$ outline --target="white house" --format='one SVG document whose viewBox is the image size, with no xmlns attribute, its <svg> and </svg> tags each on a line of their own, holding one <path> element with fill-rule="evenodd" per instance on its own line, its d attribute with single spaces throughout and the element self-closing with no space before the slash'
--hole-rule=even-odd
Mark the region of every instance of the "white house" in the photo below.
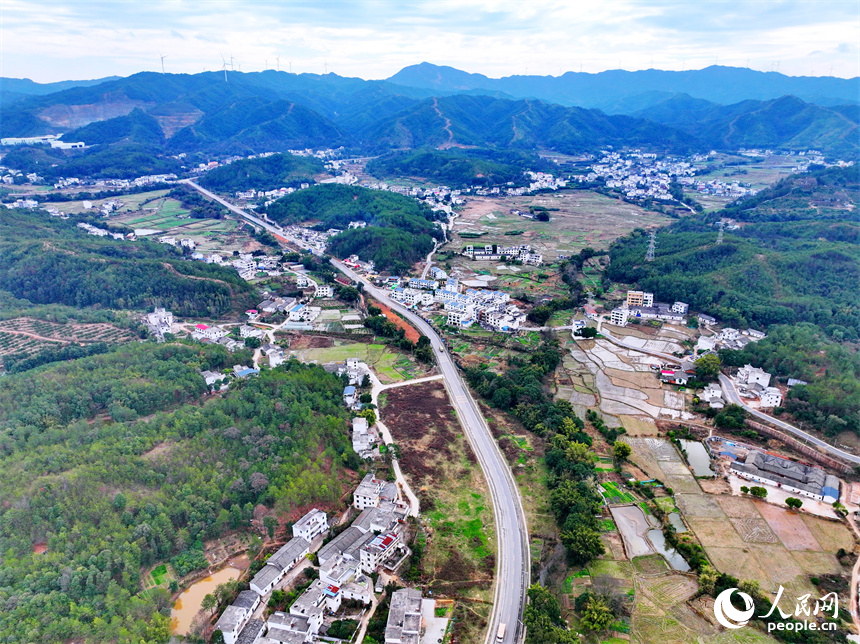
<svg viewBox="0 0 860 644">
<path fill-rule="evenodd" d="M 385 631 L 384 644 L 416 644 L 419 640 L 422 627 L 422 592 L 416 589 L 405 588 L 396 591 L 392 595 L 387 623 Z"/>
<path fill-rule="evenodd" d="M 317 298 L 329 298 L 333 297 L 334 293 L 333 287 L 330 285 L 318 285 L 316 289 L 315 296 Z"/>
<path fill-rule="evenodd" d="M 246 338 L 251 337 L 255 338 L 259 338 L 263 336 L 263 330 L 247 325 L 241 325 L 239 329 L 241 338 Z"/>
<path fill-rule="evenodd" d="M 720 332 L 718 336 L 720 340 L 724 342 L 737 340 L 739 336 L 739 332 L 736 328 L 726 327 Z"/>
<path fill-rule="evenodd" d="M 675 301 L 671 308 L 672 312 L 677 313 L 682 315 L 686 315 L 689 309 L 689 306 L 686 302 Z"/>
<path fill-rule="evenodd" d="M 215 630 L 221 630 L 225 644 L 236 644 L 240 633 L 250 619 L 260 602 L 260 596 L 256 593 L 252 591 L 242 591 L 233 603 L 225 609 L 215 626 Z"/>
<path fill-rule="evenodd" d="M 628 308 L 616 308 L 611 311 L 610 322 L 615 325 L 621 326 L 623 327 L 627 325 L 629 312 Z"/>
<path fill-rule="evenodd" d="M 311 543 L 315 537 L 325 532 L 329 526 L 326 513 L 314 508 L 307 513 L 293 525 L 292 530 L 294 538 L 301 538 Z"/>
<path fill-rule="evenodd" d="M 372 574 L 378 567 L 389 555 L 400 541 L 399 535 L 395 533 L 379 534 L 368 544 L 363 547 L 360 551 L 360 564 L 361 570 L 367 574 Z"/>
<path fill-rule="evenodd" d="M 753 367 L 749 364 L 748 364 L 738 370 L 737 378 L 740 383 L 750 386 L 750 385 L 757 384 L 764 388 L 768 388 L 770 383 L 771 375 L 761 369 Z"/>
<path fill-rule="evenodd" d="M 193 328 L 195 329 L 194 334 L 214 341 L 227 335 L 227 332 L 221 328 L 217 327 L 211 327 L 204 324 L 198 324 Z"/>
<path fill-rule="evenodd" d="M 293 538 L 276 552 L 270 556 L 265 565 L 254 577 L 250 583 L 250 589 L 262 596 L 270 592 L 283 576 L 308 554 L 310 546 L 309 542 L 302 538 Z"/>
<path fill-rule="evenodd" d="M 782 394 L 778 388 L 774 387 L 767 387 L 760 395 L 760 406 L 764 408 L 771 408 L 780 406 L 782 402 Z"/>
<path fill-rule="evenodd" d="M 385 481 L 375 478 L 374 473 L 367 473 L 359 485 L 354 492 L 353 501 L 353 506 L 360 510 L 363 510 L 370 507 L 377 507 L 379 504 L 381 491 L 385 485 Z"/>
</svg>

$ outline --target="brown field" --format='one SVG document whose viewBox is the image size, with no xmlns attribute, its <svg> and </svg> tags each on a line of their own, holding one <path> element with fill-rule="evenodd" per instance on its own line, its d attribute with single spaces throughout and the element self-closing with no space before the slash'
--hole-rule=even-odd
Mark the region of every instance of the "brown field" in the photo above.
<svg viewBox="0 0 860 644">
<path fill-rule="evenodd" d="M 746 518 L 760 518 L 760 515 L 756 509 L 754 502 L 750 499 L 732 496 L 724 495 L 718 497 L 718 501 L 723 510 L 729 517 Z"/>
<path fill-rule="evenodd" d="M 684 516 L 707 518 L 725 518 L 725 514 L 722 509 L 714 498 L 700 493 L 694 494 L 686 494 L 678 493 L 675 498 L 677 506 Z"/>
<path fill-rule="evenodd" d="M 841 548 L 851 551 L 854 545 L 854 539 L 850 531 L 844 524 L 826 520 L 804 514 L 801 516 L 809 529 L 824 551 L 835 553 Z"/>
<path fill-rule="evenodd" d="M 421 585 L 431 590 L 434 597 L 464 598 L 479 601 L 459 603 L 461 613 L 455 623 L 454 637 L 463 644 L 483 642 L 489 608 L 492 595 L 496 556 L 496 540 L 493 511 L 485 480 L 449 402 L 444 386 L 438 380 L 386 390 L 381 415 L 400 450 L 400 465 L 421 503 L 422 521 L 419 529 L 427 540 L 421 564 Z"/>
<path fill-rule="evenodd" d="M 745 545 L 730 522 L 725 519 L 707 518 L 703 518 L 683 516 L 689 525 L 706 549 L 711 547 L 744 549 Z"/>
<path fill-rule="evenodd" d="M 760 503 L 756 505 L 758 510 L 788 550 L 822 550 L 820 545 L 800 515 L 789 512 L 782 508 L 765 503 Z"/>
<path fill-rule="evenodd" d="M 765 520 L 759 518 L 732 518 L 731 523 L 744 541 L 752 543 L 778 543 L 779 541 L 777 537 L 770 528 Z"/>
</svg>

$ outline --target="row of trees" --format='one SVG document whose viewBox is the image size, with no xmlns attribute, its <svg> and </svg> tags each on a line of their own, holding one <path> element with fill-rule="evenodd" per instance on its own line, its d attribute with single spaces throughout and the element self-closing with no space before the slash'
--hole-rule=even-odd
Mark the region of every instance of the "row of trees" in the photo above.
<svg viewBox="0 0 860 644">
<path fill-rule="evenodd" d="M 590 447 L 593 439 L 583 431 L 584 424 L 567 401 L 553 401 L 544 393 L 543 378 L 554 371 L 562 359 L 557 343 L 545 342 L 526 359 L 508 359 L 508 371 L 500 374 L 491 371 L 487 365 L 466 369 L 465 374 L 470 385 L 496 408 L 509 412 L 529 430 L 541 436 L 546 444 L 545 461 L 549 472 L 550 506 L 561 532 L 561 537 L 571 563 L 581 566 L 604 552 L 595 515 L 599 515 L 602 503 L 597 487 L 594 466 L 596 458 Z"/>
</svg>

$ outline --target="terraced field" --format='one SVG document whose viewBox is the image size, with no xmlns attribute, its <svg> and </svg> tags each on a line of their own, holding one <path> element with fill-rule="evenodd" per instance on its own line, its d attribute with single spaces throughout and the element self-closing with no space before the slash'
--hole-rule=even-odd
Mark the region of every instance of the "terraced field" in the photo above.
<svg viewBox="0 0 860 644">
<path fill-rule="evenodd" d="M 128 330 L 106 323 L 71 323 L 62 324 L 25 317 L 0 321 L 0 360 L 5 356 L 25 354 L 29 356 L 50 349 L 56 349 L 69 344 L 85 345 L 100 342 L 115 344 L 136 340 L 136 336 Z"/>
</svg>

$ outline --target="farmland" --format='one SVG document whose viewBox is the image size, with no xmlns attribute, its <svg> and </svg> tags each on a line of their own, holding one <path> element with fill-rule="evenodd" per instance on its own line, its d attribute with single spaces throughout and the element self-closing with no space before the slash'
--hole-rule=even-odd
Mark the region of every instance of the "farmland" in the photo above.
<svg viewBox="0 0 860 644">
<path fill-rule="evenodd" d="M 426 540 L 421 566 L 421 582 L 437 597 L 463 597 L 478 601 L 458 602 L 455 614 L 455 637 L 461 643 L 482 641 L 490 605 L 482 603 L 492 600 L 495 559 L 495 530 L 490 496 L 485 481 L 449 402 L 443 385 L 437 382 L 424 383 L 389 389 L 380 413 L 401 452 L 400 464 L 413 489 L 419 497 L 423 518 L 418 538 Z"/>
<path fill-rule="evenodd" d="M 84 345 L 100 342 L 111 344 L 132 341 L 137 337 L 129 331 L 106 323 L 72 323 L 61 324 L 25 317 L 21 317 L 0 321 L 0 360 L 5 356 L 25 354 L 29 356 L 50 349 L 58 349 L 71 343 Z"/>
<path fill-rule="evenodd" d="M 292 345 L 287 355 L 294 356 L 303 362 L 314 362 L 322 364 L 333 362 L 344 362 L 347 358 L 356 357 L 370 365 L 384 384 L 392 383 L 423 376 L 433 372 L 425 366 L 420 364 L 410 356 L 392 349 L 387 345 L 349 342 L 337 339 L 321 338 L 322 342 L 313 342 L 314 345 L 324 344 L 329 346 L 321 346 L 305 347 L 303 342 L 294 347 Z M 303 336 L 311 339 L 317 336 Z"/>
</svg>

